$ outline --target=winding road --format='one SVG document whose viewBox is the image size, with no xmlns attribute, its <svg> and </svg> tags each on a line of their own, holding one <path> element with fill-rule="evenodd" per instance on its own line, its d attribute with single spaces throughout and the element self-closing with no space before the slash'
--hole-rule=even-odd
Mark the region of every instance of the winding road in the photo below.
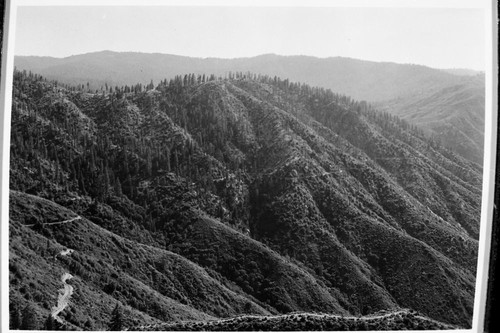
<svg viewBox="0 0 500 333">
<path fill-rule="evenodd" d="M 64 309 L 68 306 L 70 298 L 75 288 L 66 282 L 73 277 L 70 273 L 66 272 L 61 277 L 61 281 L 64 285 L 63 289 L 59 289 L 58 300 L 58 304 L 51 309 L 51 315 L 55 320 L 61 324 L 65 324 L 63 319 L 58 316 Z M 73 222 L 81 219 L 81 216 L 76 216 L 76 217 L 69 219 L 61 221 L 55 222 L 44 223 L 43 226 L 59 225 Z M 64 256 L 70 255 L 75 251 L 72 249 L 65 249 L 60 252 L 59 255 Z M 36 226 L 34 224 L 27 224 L 24 226 L 31 227 Z"/>
<path fill-rule="evenodd" d="M 69 285 L 66 281 L 74 277 L 69 273 L 63 273 L 61 280 L 64 284 L 64 288 L 59 290 L 58 301 L 57 306 L 53 307 L 51 311 L 52 317 L 60 323 L 64 325 L 64 321 L 57 315 L 64 310 L 69 303 L 69 300 L 74 290 L 73 286 Z"/>
<path fill-rule="evenodd" d="M 74 290 L 73 286 L 67 283 L 67 279 L 68 280 L 74 277 L 71 274 L 66 272 L 61 277 L 61 281 L 65 287 L 59 290 L 58 301 L 57 305 L 53 307 L 51 311 L 51 315 L 55 320 L 61 324 L 64 324 L 64 320 L 58 316 L 64 309 L 68 306 L 70 298 Z M 60 252 L 59 255 L 66 256 L 71 254 L 75 251 L 72 249 L 65 249 Z"/>
<path fill-rule="evenodd" d="M 64 224 L 76 221 L 77 220 L 81 219 L 81 216 L 76 216 L 78 217 L 74 217 L 74 218 L 62 221 L 55 222 L 43 223 L 42 225 L 46 226 L 49 225 L 57 225 Z M 31 227 L 35 226 L 35 224 L 26 224 L 25 226 Z"/>
</svg>

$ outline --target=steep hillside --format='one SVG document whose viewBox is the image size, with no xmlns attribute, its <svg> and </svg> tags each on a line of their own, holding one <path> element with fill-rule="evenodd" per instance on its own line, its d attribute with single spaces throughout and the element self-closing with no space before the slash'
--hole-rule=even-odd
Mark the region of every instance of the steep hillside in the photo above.
<svg viewBox="0 0 500 333">
<path fill-rule="evenodd" d="M 154 322 L 193 319 L 202 320 L 231 316 L 242 313 L 269 314 L 269 312 L 248 298 L 225 287 L 222 281 L 210 276 L 204 269 L 180 256 L 168 251 L 128 240 L 98 226 L 84 218 L 65 223 L 57 224 L 76 214 L 48 200 L 19 192 L 10 191 L 10 249 L 10 301 L 22 309 L 29 303 L 34 303 L 40 319 L 48 316 L 49 311 L 56 303 L 57 290 L 61 287 L 60 276 L 69 271 L 73 277 L 69 282 L 74 288 L 69 307 L 61 316 L 69 327 L 91 328 L 101 330 L 107 327 L 107 318 L 117 303 L 122 305 L 128 318 L 126 325 L 134 325 Z M 64 255 L 65 249 L 72 249 L 71 253 Z M 36 225 L 28 225 L 29 221 L 36 221 Z"/>
<path fill-rule="evenodd" d="M 59 275 L 67 271 L 74 277 L 66 283 L 77 283 L 74 291 L 93 290 L 89 297 L 108 300 L 96 311 L 86 309 L 92 302 L 82 296 L 73 307 L 89 315 L 65 320 L 82 329 L 87 321 L 96 327 L 105 325 L 117 303 L 127 308 L 133 321 L 128 327 L 183 320 L 203 321 L 252 314 L 266 316 L 300 311 L 355 316 L 409 308 L 435 320 L 468 328 L 472 319 L 481 194 L 481 168 L 438 144 L 402 119 L 375 111 L 366 103 L 322 89 L 266 76 L 236 74 L 228 79 L 190 74 L 144 88 L 139 85 L 92 93 L 84 87 L 61 87 L 32 74 L 15 73 L 11 150 L 11 229 L 29 236 L 16 238 L 11 235 L 11 278 L 36 266 L 39 272 L 56 265 L 52 272 L 59 289 L 64 286 Z M 46 316 L 56 289 L 35 299 L 26 295 L 32 275 L 11 286 L 11 303 L 23 307 L 31 303 L 40 315 Z M 76 251 L 49 264 L 38 252 L 44 243 Z M 23 261 L 16 260 L 29 250 L 33 255 Z M 50 225 L 55 221 L 72 221 Z"/>
<path fill-rule="evenodd" d="M 421 95 L 410 96 L 406 98 L 400 98 L 385 102 L 379 103 L 379 109 L 396 115 L 427 130 L 428 134 L 446 146 L 450 147 L 457 153 L 472 161 L 481 165 L 483 158 L 484 134 L 484 77 L 480 76 L 473 81 L 465 84 L 452 86 L 436 91 Z"/>
</svg>

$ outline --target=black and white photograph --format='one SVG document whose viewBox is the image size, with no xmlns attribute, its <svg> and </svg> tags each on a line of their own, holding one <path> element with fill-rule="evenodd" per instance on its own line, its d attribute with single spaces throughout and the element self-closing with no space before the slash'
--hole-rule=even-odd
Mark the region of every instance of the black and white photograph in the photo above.
<svg viewBox="0 0 500 333">
<path fill-rule="evenodd" d="M 6 0 L 2 55 L 2 248 L 1 331 L 423 331 L 484 332 L 495 173 L 497 113 L 493 46 L 494 0 L 384 1 L 159 1 Z"/>
</svg>

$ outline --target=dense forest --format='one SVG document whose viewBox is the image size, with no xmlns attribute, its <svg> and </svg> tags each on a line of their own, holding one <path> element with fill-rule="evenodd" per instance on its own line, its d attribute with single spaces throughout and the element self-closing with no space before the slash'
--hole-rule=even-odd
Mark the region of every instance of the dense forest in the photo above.
<svg viewBox="0 0 500 333">
<path fill-rule="evenodd" d="M 12 110 L 10 188 L 10 258 L 9 265 L 11 328 L 62 326 L 67 329 L 131 328 L 182 320 L 207 321 L 249 314 L 267 317 L 299 311 L 361 317 L 385 310 L 395 312 L 409 309 L 429 318 L 452 325 L 470 327 L 472 318 L 481 196 L 481 167 L 442 146 L 438 138 L 430 138 L 419 128 L 391 114 L 377 111 L 368 103 L 324 89 L 270 76 L 237 72 L 224 76 L 188 74 L 156 83 L 94 88 L 87 84 L 68 86 L 27 71 L 15 71 Z M 70 284 L 74 289 L 70 303 L 53 321 L 53 308 L 64 271 L 71 274 Z M 407 327 L 417 327 L 409 315 L 403 313 Z"/>
</svg>

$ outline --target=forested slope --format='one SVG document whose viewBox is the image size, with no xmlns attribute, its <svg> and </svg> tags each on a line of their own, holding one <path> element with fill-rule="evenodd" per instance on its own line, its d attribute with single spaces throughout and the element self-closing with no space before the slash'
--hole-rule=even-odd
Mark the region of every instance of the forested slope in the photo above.
<svg viewBox="0 0 500 333">
<path fill-rule="evenodd" d="M 197 58 L 165 54 L 102 51 L 61 58 L 19 56 L 14 59 L 18 69 L 32 71 L 63 83 L 98 90 L 110 87 L 139 84 L 144 86 L 153 81 L 157 83 L 165 78 L 172 79 L 176 76 L 191 73 L 198 75 L 212 73 L 216 76 L 225 76 L 241 72 L 247 72 L 276 77 L 286 78 L 314 86 L 324 87 L 359 100 L 365 100 L 388 112 L 422 128 L 427 136 L 440 140 L 441 144 L 475 163 L 482 164 L 484 134 L 485 108 L 484 100 L 485 82 L 484 73 L 476 72 L 472 74 L 470 70 L 442 70 L 419 65 L 369 61 L 340 57 L 319 58 L 307 56 L 284 56 L 268 54 L 247 58 L 226 59 L 212 58 Z"/>
<path fill-rule="evenodd" d="M 68 310 L 77 312 L 64 320 L 77 327 L 104 328 L 117 303 L 130 314 L 129 326 L 175 320 L 205 320 L 245 314 L 270 315 L 301 311 L 355 316 L 408 307 L 430 318 L 468 328 L 472 319 L 481 194 L 481 168 L 425 137 L 421 130 L 394 116 L 376 111 L 366 104 L 324 89 L 270 77 L 238 73 L 227 78 L 190 74 L 157 84 L 117 87 L 96 92 L 82 87 L 61 86 L 30 73 L 15 72 L 11 140 L 11 185 L 10 302 L 19 309 L 32 305 L 40 318 L 49 314 L 58 286 L 53 282 L 47 292 L 35 296 L 37 284 L 48 285 L 41 273 L 50 269 L 53 281 L 66 269 L 72 273 L 77 297 Z M 45 254 L 49 249 L 74 248 L 75 253 L 53 261 Z M 59 225 L 45 224 L 81 215 L 81 220 Z M 103 300 L 99 308 L 89 311 L 90 298 Z"/>
</svg>

